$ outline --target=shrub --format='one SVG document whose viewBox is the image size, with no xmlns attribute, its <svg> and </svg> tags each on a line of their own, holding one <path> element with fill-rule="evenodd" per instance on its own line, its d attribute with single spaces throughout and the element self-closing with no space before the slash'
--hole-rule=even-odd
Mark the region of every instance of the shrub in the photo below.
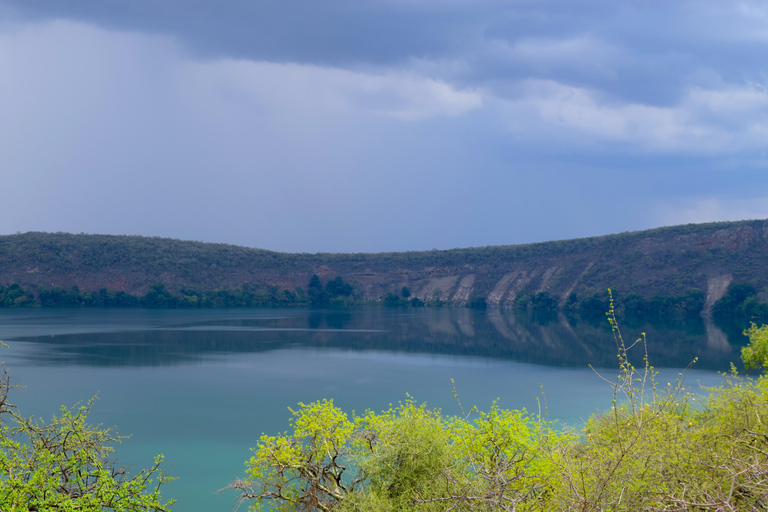
<svg viewBox="0 0 768 512">
<path fill-rule="evenodd" d="M 151 467 L 131 476 L 114 462 L 114 445 L 125 438 L 113 434 L 111 429 L 88 424 L 87 417 L 92 401 L 83 406 L 71 408 L 62 407 L 58 416 L 54 415 L 50 422 L 23 417 L 8 402 L 10 386 L 7 372 L 3 372 L 0 382 L 0 510 L 16 512 L 50 511 L 73 512 L 169 512 L 174 500 L 164 502 L 160 495 L 160 487 L 171 479 L 160 470 L 163 456 L 158 456 Z"/>
<path fill-rule="evenodd" d="M 741 357 L 747 369 L 758 369 L 768 367 L 768 325 L 764 326 L 758 328 L 754 323 L 743 333 L 749 337 L 750 342 L 748 346 L 743 348 L 741 352 Z"/>
<path fill-rule="evenodd" d="M 465 417 L 446 417 L 409 398 L 398 406 L 379 413 L 368 411 L 365 415 L 349 418 L 328 399 L 303 406 L 293 413 L 291 434 L 262 437 L 247 466 L 246 478 L 232 483 L 229 487 L 240 491 L 240 499 L 250 501 L 253 510 L 260 510 L 263 504 L 269 503 L 273 510 L 403 511 L 408 510 L 504 510 L 542 501 L 553 467 L 543 444 L 560 442 L 566 436 L 540 427 L 547 424 L 520 411 L 506 411 L 495 406 L 472 421 Z"/>
</svg>

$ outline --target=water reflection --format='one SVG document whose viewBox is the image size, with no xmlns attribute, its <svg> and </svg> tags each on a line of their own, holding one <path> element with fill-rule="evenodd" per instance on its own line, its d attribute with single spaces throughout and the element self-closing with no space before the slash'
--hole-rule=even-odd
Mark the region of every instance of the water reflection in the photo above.
<svg viewBox="0 0 768 512">
<path fill-rule="evenodd" d="M 0 339 L 40 343 L 40 350 L 30 356 L 38 364 L 75 364 L 93 366 L 149 366 L 187 364 L 221 353 L 254 353 L 289 347 L 325 347 L 355 351 L 370 350 L 486 357 L 553 366 L 615 366 L 616 346 L 607 322 L 594 325 L 561 316 L 543 319 L 531 319 L 508 310 L 428 309 L 355 308 L 340 310 L 246 310 L 168 311 L 103 310 L 53 312 L 42 310 L 13 313 L 3 312 L 0 316 Z M 725 334 L 711 323 L 700 322 L 674 328 L 643 325 L 624 326 L 625 341 L 629 342 L 646 332 L 651 362 L 658 367 L 684 367 L 698 357 L 697 368 L 727 370 L 730 362 L 739 360 L 739 347 L 729 342 Z"/>
</svg>

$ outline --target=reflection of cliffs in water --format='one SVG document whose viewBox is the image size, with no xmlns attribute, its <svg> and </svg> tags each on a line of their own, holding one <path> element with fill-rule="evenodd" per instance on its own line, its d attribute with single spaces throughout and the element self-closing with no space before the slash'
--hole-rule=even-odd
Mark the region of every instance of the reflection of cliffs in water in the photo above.
<svg viewBox="0 0 768 512">
<path fill-rule="evenodd" d="M 200 357 L 226 353 L 255 352 L 294 347 L 322 347 L 351 350 L 374 350 L 503 358 L 528 363 L 562 366 L 614 366 L 616 362 L 616 347 L 608 324 L 595 326 L 583 323 L 571 323 L 562 315 L 545 324 L 537 323 L 506 310 L 475 311 L 466 309 L 359 309 L 346 310 L 294 310 L 270 316 L 221 316 L 210 314 L 206 320 L 191 322 L 170 317 L 164 324 L 130 331 L 38 336 L 15 339 L 43 343 L 40 352 L 33 355 L 37 361 L 46 360 L 52 364 L 78 364 L 106 366 L 183 364 L 193 362 Z M 656 367 L 685 367 L 698 356 L 697 369 L 727 369 L 730 362 L 739 360 L 737 347 L 733 347 L 722 332 L 714 326 L 701 323 L 682 329 L 658 329 L 648 325 L 624 329 L 625 341 L 629 343 L 638 337 L 641 331 L 647 333 L 650 360 Z"/>
</svg>

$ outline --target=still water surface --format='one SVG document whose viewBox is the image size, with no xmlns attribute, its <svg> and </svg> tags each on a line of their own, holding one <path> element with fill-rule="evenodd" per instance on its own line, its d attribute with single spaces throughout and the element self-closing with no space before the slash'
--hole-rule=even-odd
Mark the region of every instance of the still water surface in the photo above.
<svg viewBox="0 0 768 512">
<path fill-rule="evenodd" d="M 607 326 L 571 323 L 562 317 L 540 326 L 507 312 L 458 309 L 404 309 L 360 308 L 343 310 L 275 309 L 249 310 L 8 310 L 0 312 L 0 338 L 10 345 L 1 353 L 14 383 L 26 386 L 11 395 L 21 414 L 48 417 L 63 404 L 70 406 L 98 395 L 90 420 L 132 435 L 118 449 L 120 461 L 135 468 L 149 466 L 155 454 L 164 453 L 170 472 L 179 478 L 166 487 L 163 496 L 179 500 L 174 510 L 194 512 L 231 511 L 236 500 L 232 493 L 213 494 L 243 473 L 244 463 L 261 432 L 276 433 L 287 429 L 288 406 L 329 397 L 347 411 L 382 410 L 410 395 L 450 414 L 460 414 L 449 380 L 454 379 L 463 404 L 487 409 L 495 399 L 502 407 L 535 410 L 545 403 L 549 418 L 576 427 L 591 414 L 610 406 L 611 388 L 587 366 L 591 363 L 609 378 L 615 375 L 616 354 L 614 341 Z M 650 360 L 662 370 L 661 381 L 673 380 L 695 356 L 700 359 L 685 381 L 694 389 L 721 381 L 717 372 L 738 359 L 738 351 L 717 328 L 702 324 L 686 330 L 660 330 L 646 325 L 624 331 L 628 341 L 647 331 Z"/>
</svg>

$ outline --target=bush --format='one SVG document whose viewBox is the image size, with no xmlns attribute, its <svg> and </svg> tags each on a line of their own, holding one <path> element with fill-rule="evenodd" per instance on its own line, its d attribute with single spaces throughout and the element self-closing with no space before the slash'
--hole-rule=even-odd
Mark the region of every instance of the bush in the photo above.
<svg viewBox="0 0 768 512">
<path fill-rule="evenodd" d="M 741 357 L 747 369 L 755 369 L 766 368 L 768 365 L 768 325 L 758 328 L 754 323 L 743 333 L 749 337 L 750 341 L 748 346 L 743 348 L 741 352 Z"/>
<path fill-rule="evenodd" d="M 464 417 L 446 417 L 409 399 L 397 406 L 381 413 L 368 412 L 364 415 L 350 418 L 328 400 L 300 406 L 291 419 L 293 432 L 275 436 L 262 436 L 249 462 L 246 478 L 232 483 L 229 488 L 240 490 L 241 500 L 249 500 L 256 511 L 266 502 L 275 510 L 403 511 L 408 510 L 495 510 L 541 500 L 554 466 L 546 456 L 547 452 L 542 443 L 556 443 L 565 436 L 549 429 L 539 430 L 547 424 L 520 411 L 507 411 L 495 407 L 471 421 Z"/>
<path fill-rule="evenodd" d="M 49 511 L 76 512 L 151 512 L 169 512 L 174 500 L 164 503 L 160 495 L 160 487 L 171 479 L 161 471 L 162 456 L 158 456 L 151 467 L 132 476 L 115 464 L 113 445 L 124 439 L 110 430 L 88 424 L 87 417 L 92 401 L 86 405 L 70 409 L 62 407 L 58 416 L 54 415 L 49 423 L 21 416 L 7 401 L 10 388 L 8 374 L 3 372 L 0 382 L 0 510 L 18 512 Z"/>
</svg>

